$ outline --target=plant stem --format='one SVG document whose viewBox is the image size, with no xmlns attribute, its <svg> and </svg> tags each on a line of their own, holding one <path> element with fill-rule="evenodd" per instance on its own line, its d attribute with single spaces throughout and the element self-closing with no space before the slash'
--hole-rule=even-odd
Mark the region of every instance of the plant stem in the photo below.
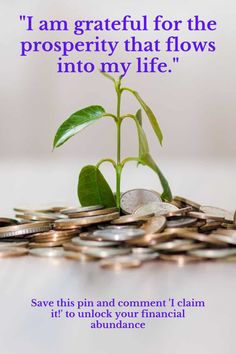
<svg viewBox="0 0 236 354">
<path fill-rule="evenodd" d="M 120 117 L 121 103 L 121 97 L 120 82 L 119 80 L 116 86 L 117 98 L 117 119 L 116 123 L 117 129 L 117 154 L 116 173 L 116 205 L 119 210 L 120 208 L 120 195 L 121 173 L 122 169 L 121 162 L 121 123 L 122 121 Z"/>
<path fill-rule="evenodd" d="M 98 169 L 102 163 L 106 162 L 110 162 L 116 170 L 116 165 L 115 161 L 109 158 L 106 158 L 101 160 L 97 163 L 96 167 L 97 166 Z"/>
<path fill-rule="evenodd" d="M 128 157 L 124 159 L 121 163 L 122 169 L 124 165 L 128 162 L 140 162 L 140 159 L 137 157 Z"/>
</svg>

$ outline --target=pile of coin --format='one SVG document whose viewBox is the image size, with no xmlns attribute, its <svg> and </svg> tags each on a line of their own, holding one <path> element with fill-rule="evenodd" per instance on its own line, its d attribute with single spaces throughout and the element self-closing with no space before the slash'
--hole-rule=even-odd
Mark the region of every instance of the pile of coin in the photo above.
<svg viewBox="0 0 236 354">
<path fill-rule="evenodd" d="M 48 208 L 15 208 L 15 219 L 0 218 L 0 258 L 22 256 L 27 254 L 39 257 L 60 257 L 87 262 L 96 261 L 102 268 L 118 270 L 128 268 L 138 268 L 146 262 L 166 261 L 181 264 L 205 261 L 236 261 L 236 212 L 231 212 L 217 207 L 201 205 L 185 198 L 176 195 L 170 203 L 162 202 L 160 196 L 156 191 L 143 189 L 135 189 L 125 192 L 121 197 L 121 213 L 115 208 L 105 208 L 101 205 L 97 205 L 85 207 L 62 207 L 56 206 Z"/>
</svg>

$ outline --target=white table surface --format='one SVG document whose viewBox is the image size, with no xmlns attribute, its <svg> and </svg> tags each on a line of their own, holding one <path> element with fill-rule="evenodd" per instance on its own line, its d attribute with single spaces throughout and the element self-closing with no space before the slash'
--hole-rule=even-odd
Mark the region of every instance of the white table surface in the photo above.
<svg viewBox="0 0 236 354">
<path fill-rule="evenodd" d="M 82 353 L 86 354 L 123 353 L 172 354 L 203 353 L 226 354 L 235 353 L 235 342 L 234 338 L 236 309 L 235 305 L 236 293 L 235 279 L 236 267 L 234 263 L 211 263 L 191 264 L 181 267 L 172 263 L 152 262 L 138 269 L 119 272 L 100 269 L 97 263 L 81 264 L 75 261 L 60 259 L 43 259 L 29 256 L 25 257 L 0 260 L 1 306 L 0 331 L 0 349 L 3 354 L 30 353 L 53 353 L 62 354 Z M 30 307 L 31 297 L 43 300 L 57 299 L 62 297 L 73 299 L 121 299 L 146 300 L 167 299 L 171 297 L 203 299 L 207 307 L 189 310 L 185 319 L 158 319 L 146 322 L 146 330 L 93 330 L 89 328 L 89 323 L 79 319 L 51 319 L 49 309 L 40 310 Z M 10 208 L 16 205 L 22 205 L 27 202 L 37 205 L 61 200 L 75 205 L 74 192 L 72 162 L 39 164 L 25 161 L 16 161 L 10 163 L 5 161 L 1 173 L 1 215 L 11 215 Z M 202 202 L 234 209 L 236 204 L 235 181 L 236 172 L 234 164 L 224 162 L 224 170 L 221 163 L 215 165 L 205 162 L 196 166 L 192 163 L 177 162 L 164 170 L 170 175 L 174 176 L 171 181 L 176 194 L 182 194 Z M 130 169 L 125 177 L 124 187 L 129 188 L 134 184 L 133 174 L 135 170 Z M 141 181 L 153 189 L 153 175 L 148 175 Z M 208 165 L 208 173 L 203 172 Z"/>
</svg>

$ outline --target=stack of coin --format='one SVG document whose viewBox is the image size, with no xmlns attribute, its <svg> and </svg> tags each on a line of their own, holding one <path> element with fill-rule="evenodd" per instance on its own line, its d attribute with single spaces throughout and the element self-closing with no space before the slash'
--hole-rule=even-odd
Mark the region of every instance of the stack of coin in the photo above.
<svg viewBox="0 0 236 354">
<path fill-rule="evenodd" d="M 64 243 L 68 241 L 74 237 L 78 234 L 78 231 L 74 230 L 61 231 L 51 230 L 52 231 L 41 233 L 36 233 L 31 239 L 29 245 L 30 248 L 54 247 L 62 246 Z"/>
<path fill-rule="evenodd" d="M 149 261 L 169 261 L 176 262 L 181 265 L 190 262 L 213 261 L 236 261 L 236 212 L 231 212 L 217 207 L 202 205 L 186 198 L 177 196 L 170 203 L 162 202 L 157 192 L 144 189 L 134 189 L 124 193 L 121 197 L 121 216 L 117 208 L 105 208 L 101 205 L 97 205 L 85 207 L 57 207 L 28 209 L 24 208 L 15 208 L 17 219 L 0 218 L 0 257 L 9 257 L 27 254 L 29 247 L 29 254 L 34 256 L 67 258 L 79 261 L 94 261 L 99 263 L 102 268 L 119 270 L 126 268 L 136 268 Z"/>
</svg>

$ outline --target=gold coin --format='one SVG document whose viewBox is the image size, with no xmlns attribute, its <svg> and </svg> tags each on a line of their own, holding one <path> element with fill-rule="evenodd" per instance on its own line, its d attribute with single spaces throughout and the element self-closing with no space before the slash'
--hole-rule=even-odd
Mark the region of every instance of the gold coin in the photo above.
<svg viewBox="0 0 236 354">
<path fill-rule="evenodd" d="M 87 217 L 103 215 L 110 214 L 116 212 L 118 212 L 118 209 L 116 208 L 105 208 L 103 209 L 95 210 L 91 211 L 83 212 L 70 213 L 69 216 L 70 218 L 74 218 Z"/>
<path fill-rule="evenodd" d="M 142 225 L 141 229 L 143 229 L 148 235 L 148 233 L 150 234 L 155 233 L 159 233 L 165 228 L 166 224 L 166 218 L 162 216 L 153 216 L 155 217 L 151 217 L 147 222 Z"/>
<path fill-rule="evenodd" d="M 171 211 L 165 214 L 165 217 L 169 218 L 170 217 L 182 215 L 184 215 L 191 211 L 192 211 L 193 208 L 190 206 L 186 206 L 188 207 L 181 208 L 177 210 L 173 211 Z"/>
<path fill-rule="evenodd" d="M 221 222 L 217 221 L 208 221 L 207 223 L 199 227 L 199 230 L 203 232 L 205 232 L 212 231 L 217 229 L 221 226 Z"/>
<path fill-rule="evenodd" d="M 131 256 L 129 257 L 115 257 L 110 259 L 110 258 L 100 261 L 100 266 L 103 268 L 107 269 L 120 270 L 130 268 L 136 268 L 141 266 L 142 264 L 143 263 L 139 260 Z"/>
<path fill-rule="evenodd" d="M 75 228 L 79 226 L 86 226 L 101 223 L 113 220 L 118 218 L 119 217 L 119 213 L 117 212 L 109 214 L 98 216 L 94 216 L 81 218 L 64 220 L 56 220 L 54 224 L 54 227 L 57 229 L 66 229 Z"/>
<path fill-rule="evenodd" d="M 203 220 L 207 220 L 222 221 L 223 223 L 224 219 L 224 218 L 220 216 L 212 215 L 201 212 L 190 212 L 187 214 L 191 217 Z"/>
<path fill-rule="evenodd" d="M 0 227 L 2 227 L 14 225 L 18 224 L 18 221 L 14 219 L 4 217 L 0 217 Z"/>
<path fill-rule="evenodd" d="M 204 212 L 204 213 L 220 217 L 227 220 L 232 221 L 233 221 L 233 212 L 231 212 L 227 210 L 221 208 L 210 206 L 201 206 L 200 209 L 200 211 Z"/>
<path fill-rule="evenodd" d="M 30 242 L 29 245 L 30 248 L 46 248 L 62 246 L 67 240 L 67 239 L 63 240 L 57 241 L 50 242 L 52 241 L 46 242 Z"/>
<path fill-rule="evenodd" d="M 149 217 L 154 216 L 154 214 L 153 213 L 143 216 L 129 215 L 125 215 L 118 218 L 112 221 L 111 224 L 126 224 L 139 222 L 143 221 L 147 221 Z"/>
<path fill-rule="evenodd" d="M 182 233 L 180 233 L 179 232 L 178 237 L 190 239 L 201 242 L 204 242 L 210 244 L 222 246 L 226 246 L 226 243 L 220 240 L 218 240 L 211 235 L 208 235 L 195 232 L 191 231 L 189 231 L 186 230 Z"/>
<path fill-rule="evenodd" d="M 8 248 L 12 247 L 17 248 L 21 247 L 26 248 L 28 247 L 29 243 L 28 241 L 22 241 L 18 242 L 12 241 L 9 241 L 5 242 L 0 242 L 0 248 L 3 248 L 8 247 Z"/>
<path fill-rule="evenodd" d="M 179 196 L 175 196 L 173 199 L 173 201 L 176 201 L 185 205 L 190 206 L 195 209 L 199 210 L 201 206 L 201 205 L 193 201 L 183 197 Z"/>
<path fill-rule="evenodd" d="M 214 231 L 213 231 L 211 235 L 218 234 L 229 236 L 236 237 L 236 230 L 231 230 L 219 228 L 220 229 L 218 229 Z"/>
<path fill-rule="evenodd" d="M 77 252 L 81 252 L 81 251 L 83 247 L 84 246 L 80 246 L 75 244 L 70 241 L 65 241 L 67 242 L 63 243 L 63 246 L 64 250 L 69 251 Z"/>
<path fill-rule="evenodd" d="M 69 251 L 65 251 L 64 253 L 65 257 L 69 259 L 76 260 L 84 262 L 91 261 L 96 261 L 97 259 L 97 258 L 90 256 L 87 255 L 79 252 Z"/>
<path fill-rule="evenodd" d="M 0 248 L 0 258 L 14 257 L 23 256 L 28 254 L 28 250 L 27 248 L 19 247 L 17 248 L 16 246 L 15 248 L 11 247 L 8 248 L 6 247 L 2 248 Z"/>
<path fill-rule="evenodd" d="M 148 246 L 154 244 L 155 244 L 158 242 L 162 242 L 167 241 L 173 238 L 173 234 L 167 232 L 163 232 L 161 233 L 145 234 L 144 236 L 138 237 L 127 241 L 126 243 L 130 245 L 143 246 Z"/>
<path fill-rule="evenodd" d="M 204 260 L 203 258 L 193 256 L 185 255 L 167 255 L 161 254 L 159 258 L 162 260 L 166 261 L 175 262 L 179 264 L 179 265 L 183 265 L 187 263 L 198 262 Z"/>
</svg>

